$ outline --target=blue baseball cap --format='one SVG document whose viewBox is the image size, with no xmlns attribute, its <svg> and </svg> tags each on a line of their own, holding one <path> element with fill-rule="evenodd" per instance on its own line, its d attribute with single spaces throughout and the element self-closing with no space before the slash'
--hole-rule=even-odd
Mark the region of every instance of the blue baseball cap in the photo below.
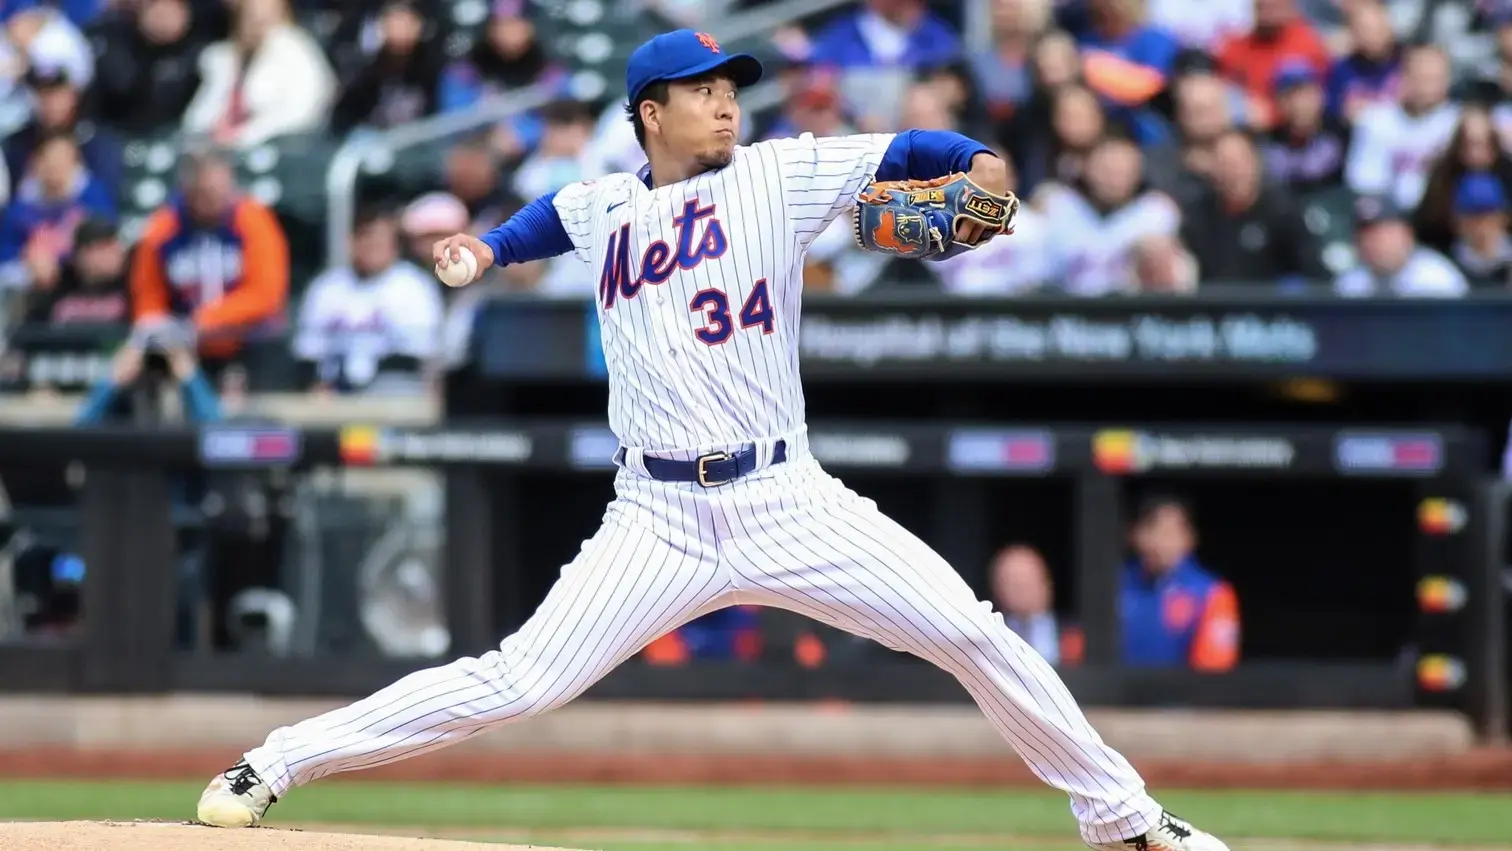
<svg viewBox="0 0 1512 851">
<path fill-rule="evenodd" d="M 1462 178 L 1456 189 L 1454 200 L 1454 212 L 1463 215 L 1478 215 L 1507 211 L 1509 204 L 1507 193 L 1501 181 L 1495 175 L 1481 172 L 1468 174 Z"/>
<path fill-rule="evenodd" d="M 1307 61 L 1296 59 L 1289 59 L 1282 62 L 1273 78 L 1273 90 L 1277 92 L 1284 92 L 1301 85 L 1317 83 L 1321 81 L 1320 76 L 1315 68 Z"/>
<path fill-rule="evenodd" d="M 755 84 L 762 78 L 763 69 L 759 60 L 748 54 L 726 54 L 712 35 L 687 29 L 680 29 L 654 37 L 637 48 L 627 61 L 626 76 L 627 97 L 632 104 L 645 88 L 653 83 L 698 76 L 719 69 L 728 71 L 737 87 L 742 88 Z"/>
</svg>

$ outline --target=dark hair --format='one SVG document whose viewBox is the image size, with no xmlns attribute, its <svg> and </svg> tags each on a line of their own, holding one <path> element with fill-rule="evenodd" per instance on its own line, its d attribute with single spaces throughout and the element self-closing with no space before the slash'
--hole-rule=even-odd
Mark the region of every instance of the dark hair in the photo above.
<svg viewBox="0 0 1512 851">
<path fill-rule="evenodd" d="M 669 99 L 669 83 L 696 84 L 719 79 L 734 80 L 727 71 L 717 71 L 670 81 L 664 80 L 648 84 L 626 103 L 625 110 L 627 118 L 632 125 L 638 144 L 645 149 L 645 126 L 640 114 L 640 105 L 648 100 L 659 105 L 666 105 Z"/>
<path fill-rule="evenodd" d="M 1167 510 L 1177 510 L 1190 525 L 1194 525 L 1194 515 L 1189 503 L 1175 494 L 1163 492 L 1154 492 L 1145 495 L 1137 504 L 1133 518 L 1135 526 L 1149 523 L 1161 512 Z"/>
<path fill-rule="evenodd" d="M 373 204 L 362 207 L 355 213 L 353 221 L 352 232 L 357 233 L 374 224 L 393 221 L 395 217 L 394 211 L 386 205 Z"/>
<path fill-rule="evenodd" d="M 48 144 L 60 141 L 66 141 L 77 150 L 79 146 L 78 141 L 72 129 L 64 129 L 60 128 L 42 132 L 37 139 L 33 150 L 38 152 Z"/>
<path fill-rule="evenodd" d="M 646 86 L 633 98 L 625 105 L 625 111 L 628 119 L 632 125 L 637 142 L 644 150 L 646 142 L 645 136 L 646 130 L 639 108 L 641 103 L 649 100 L 659 105 L 665 105 L 669 98 L 669 85 L 667 81 L 657 81 Z"/>
<path fill-rule="evenodd" d="M 593 115 L 588 106 L 580 101 L 565 99 L 559 99 L 543 105 L 540 110 L 540 118 L 547 124 L 559 125 L 589 123 L 593 122 Z"/>
<path fill-rule="evenodd" d="M 1102 135 L 1098 137 L 1087 150 L 1089 156 L 1094 152 L 1109 147 L 1132 147 L 1144 159 L 1144 152 L 1130 133 L 1120 126 L 1110 124 Z"/>
<path fill-rule="evenodd" d="M 1460 180 L 1470 169 L 1461 157 L 1469 122 L 1473 118 L 1491 122 L 1489 106 L 1482 103 L 1469 103 L 1464 105 L 1450 141 L 1435 158 L 1429 170 L 1422 198 L 1412 216 L 1412 224 L 1420 240 L 1441 251 L 1447 251 L 1454 238 L 1453 213 L 1453 197 Z M 1512 174 L 1512 157 L 1499 145 L 1493 145 L 1494 157 L 1490 170 L 1507 185 L 1507 175 Z M 1493 122 L 1491 132 L 1494 141 L 1495 131 Z"/>
</svg>

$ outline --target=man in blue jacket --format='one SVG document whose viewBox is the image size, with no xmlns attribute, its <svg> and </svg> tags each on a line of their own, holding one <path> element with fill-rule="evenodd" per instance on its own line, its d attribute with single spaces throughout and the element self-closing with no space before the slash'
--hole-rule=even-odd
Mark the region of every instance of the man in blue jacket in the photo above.
<svg viewBox="0 0 1512 851">
<path fill-rule="evenodd" d="M 1231 585 L 1203 567 L 1195 557 L 1196 536 L 1189 508 L 1179 499 L 1163 495 L 1147 498 L 1139 507 L 1130 540 L 1137 555 L 1125 565 L 1121 597 L 1122 647 L 1125 663 L 1134 666 L 1185 667 L 1204 672 L 1228 671 L 1238 662 L 1240 621 L 1236 594 Z"/>
<path fill-rule="evenodd" d="M 98 383 L 74 417 L 76 426 L 92 426 L 113 421 L 148 418 L 152 403 L 151 394 L 158 388 L 157 377 L 147 367 L 150 356 L 160 353 L 167 362 L 169 378 L 180 390 L 185 420 L 190 423 L 216 422 L 221 419 L 220 399 L 198 364 L 191 341 L 181 329 L 166 323 L 137 330 L 116 355 L 110 377 Z M 180 556 L 176 633 L 180 647 L 191 647 L 199 629 L 198 614 L 205 592 L 206 539 L 200 534 L 183 547 Z M 173 476 L 171 486 L 176 511 L 196 511 L 204 498 L 207 483 L 201 475 L 191 473 Z M 136 402 L 147 403 L 149 410 L 134 409 Z"/>
</svg>

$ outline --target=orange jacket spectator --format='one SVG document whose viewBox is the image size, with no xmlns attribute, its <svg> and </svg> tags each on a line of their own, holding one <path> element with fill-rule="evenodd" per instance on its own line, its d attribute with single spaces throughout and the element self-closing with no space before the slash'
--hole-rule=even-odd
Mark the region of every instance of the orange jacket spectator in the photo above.
<svg viewBox="0 0 1512 851">
<path fill-rule="evenodd" d="M 1331 65 L 1331 57 L 1324 39 L 1294 10 L 1291 0 L 1256 0 L 1256 26 L 1248 35 L 1228 37 L 1220 45 L 1215 55 L 1220 73 L 1243 88 L 1251 104 L 1251 119 L 1258 129 L 1269 129 L 1274 125 L 1277 115 L 1273 81 L 1281 65 L 1289 60 L 1301 60 L 1312 66 L 1320 78 L 1326 78 Z"/>
<path fill-rule="evenodd" d="M 1184 667 L 1203 672 L 1228 672 L 1238 663 L 1240 652 L 1240 611 L 1234 587 L 1205 570 L 1190 556 L 1165 573 L 1153 576 L 1136 559 L 1125 567 L 1120 603 L 1123 626 L 1123 657 L 1126 665 Z"/>
<path fill-rule="evenodd" d="M 197 224 L 183 203 L 170 203 L 150 216 L 131 269 L 130 284 L 135 322 L 156 316 L 191 317 L 201 336 L 205 355 L 225 355 L 235 351 L 243 332 L 275 325 L 283 319 L 289 284 L 289 256 L 286 236 L 272 211 L 249 198 L 234 199 L 220 221 L 210 225 Z"/>
</svg>

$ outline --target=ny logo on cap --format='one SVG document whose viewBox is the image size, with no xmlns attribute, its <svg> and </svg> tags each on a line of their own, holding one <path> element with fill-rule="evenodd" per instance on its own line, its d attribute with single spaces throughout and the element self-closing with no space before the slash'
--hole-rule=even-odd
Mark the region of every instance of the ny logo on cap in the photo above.
<svg viewBox="0 0 1512 851">
<path fill-rule="evenodd" d="M 715 53 L 720 53 L 720 47 L 717 41 L 711 34 L 704 32 L 698 32 L 696 36 L 701 45 L 707 49 Z"/>
</svg>

